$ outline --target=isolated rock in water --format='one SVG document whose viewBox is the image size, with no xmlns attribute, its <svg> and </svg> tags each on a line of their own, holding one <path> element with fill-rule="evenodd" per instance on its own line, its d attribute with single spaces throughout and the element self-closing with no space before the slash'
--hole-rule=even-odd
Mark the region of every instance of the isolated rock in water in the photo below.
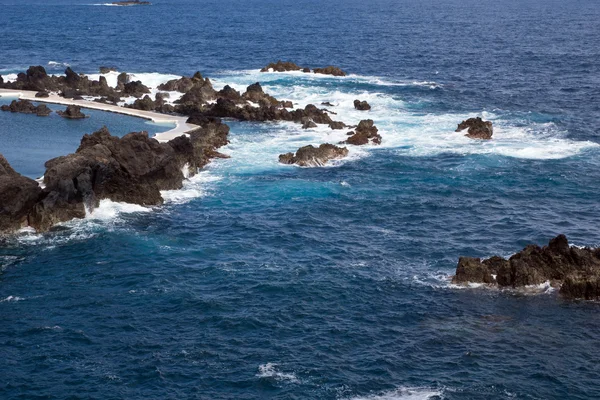
<svg viewBox="0 0 600 400">
<path fill-rule="evenodd" d="M 87 118 L 87 116 L 81 112 L 81 107 L 74 105 L 68 105 L 65 111 L 57 111 L 57 114 L 64 118 L 71 119 L 80 119 Z"/>
<path fill-rule="evenodd" d="M 343 148 L 330 144 L 323 144 L 316 148 L 311 145 L 305 146 L 297 150 L 296 154 L 290 153 L 283 154 L 279 156 L 279 162 L 285 164 L 295 164 L 304 167 L 315 167 L 324 166 L 330 160 L 343 158 L 343 157 L 347 156 L 348 152 L 347 148 L 343 147 Z"/>
<path fill-rule="evenodd" d="M 110 67 L 102 66 L 98 68 L 100 69 L 99 70 L 100 74 L 107 74 L 111 72 L 116 72 L 117 70 L 117 68 L 115 67 Z"/>
<path fill-rule="evenodd" d="M 354 100 L 354 108 L 358 110 L 370 110 L 371 108 L 371 107 L 366 101 Z"/>
<path fill-rule="evenodd" d="M 45 105 L 43 104 L 36 106 L 28 100 L 13 100 L 10 105 L 1 105 L 0 110 L 4 111 L 8 111 L 16 113 L 32 114 L 36 114 L 38 116 L 46 116 L 50 115 L 52 111 Z"/>
<path fill-rule="evenodd" d="M 548 246 L 540 247 L 532 244 L 512 256 L 507 260 L 497 256 L 482 261 L 476 258 L 460 258 L 453 283 L 464 283 L 471 282 L 478 283 L 497 284 L 502 287 L 520 287 L 530 285 L 538 285 L 548 281 L 558 283 L 563 282 L 560 293 L 566 297 L 577 298 L 594 298 L 600 295 L 596 283 L 600 274 L 600 249 L 571 247 L 565 235 L 560 235 L 550 241 Z"/>
<path fill-rule="evenodd" d="M 322 102 L 321 105 L 330 106 L 328 107 L 332 107 L 335 105 L 329 102 Z"/>
<path fill-rule="evenodd" d="M 378 133 L 378 128 L 374 124 L 373 120 L 361 120 L 354 133 L 349 137 L 345 143 L 356 145 L 363 145 L 371 143 L 374 144 L 381 144 L 382 137 Z"/>
<path fill-rule="evenodd" d="M 28 225 L 27 217 L 41 193 L 41 189 L 36 181 L 29 178 L 25 177 L 14 171 L 5 158 L 0 153 L 0 235 L 10 233 Z"/>
<path fill-rule="evenodd" d="M 260 72 L 268 72 L 272 69 L 274 72 L 278 72 L 293 71 L 302 70 L 303 68 L 299 66 L 292 62 L 284 62 L 280 60 L 275 63 L 271 63 L 269 64 L 265 67 L 260 70 Z"/>
<path fill-rule="evenodd" d="M 324 68 L 315 68 L 312 72 L 319 74 L 323 74 L 337 76 L 346 76 L 346 74 L 344 71 L 337 67 L 332 66 L 328 66 Z"/>
<path fill-rule="evenodd" d="M 340 130 L 346 128 L 346 124 L 340 121 L 332 121 L 329 123 L 329 127 L 334 130 Z"/>
<path fill-rule="evenodd" d="M 484 121 L 479 117 L 474 118 L 470 118 L 460 123 L 455 131 L 458 132 L 462 131 L 468 128 L 468 132 L 465 136 L 475 139 L 484 139 L 488 140 L 492 138 L 493 133 L 493 129 L 492 122 L 488 121 Z"/>
</svg>

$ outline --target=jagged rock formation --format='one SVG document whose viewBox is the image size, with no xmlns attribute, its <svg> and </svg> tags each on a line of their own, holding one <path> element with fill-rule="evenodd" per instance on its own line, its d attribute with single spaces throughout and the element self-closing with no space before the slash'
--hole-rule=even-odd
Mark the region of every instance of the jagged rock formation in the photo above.
<svg viewBox="0 0 600 400">
<path fill-rule="evenodd" d="M 304 167 L 317 167 L 324 166 L 328 161 L 345 157 L 348 153 L 348 149 L 344 147 L 340 147 L 330 144 L 323 144 L 317 147 L 310 145 L 302 147 L 295 152 L 297 153 L 287 153 L 279 156 L 279 162 L 285 164 L 295 164 Z"/>
<path fill-rule="evenodd" d="M 83 119 L 88 117 L 88 116 L 81 112 L 81 107 L 74 105 L 68 105 L 65 111 L 57 111 L 57 114 L 64 118 L 71 119 Z"/>
<path fill-rule="evenodd" d="M 349 138 L 344 142 L 346 143 L 355 145 L 376 144 L 381 144 L 382 137 L 378 133 L 378 128 L 374 124 L 373 120 L 367 119 L 369 120 L 361 120 L 355 130 L 348 132 Z"/>
<path fill-rule="evenodd" d="M 478 258 L 460 257 L 452 282 L 457 284 L 474 283 L 482 283 L 504 287 L 518 287 L 541 284 L 548 281 L 556 285 L 562 284 L 560 292 L 563 296 L 570 298 L 600 299 L 600 249 L 571 247 L 565 235 L 560 235 L 550 241 L 548 246 L 540 247 L 532 244 L 512 256 L 508 260 L 497 256 L 484 260 Z"/>
<path fill-rule="evenodd" d="M 488 140 L 492 138 L 493 132 L 493 126 L 492 122 L 488 121 L 484 121 L 479 117 L 474 118 L 470 118 L 460 123 L 455 131 L 458 132 L 465 130 L 463 129 L 468 129 L 468 133 L 464 136 L 474 139 L 483 139 Z"/>
<path fill-rule="evenodd" d="M 0 161 L 0 227 L 2 233 L 12 232 L 23 226 L 30 226 L 39 231 L 45 231 L 57 223 L 85 216 L 86 210 L 93 210 L 103 198 L 147 206 L 161 204 L 163 200 L 159 191 L 181 188 L 186 175 L 193 175 L 213 158 L 225 156 L 217 152 L 218 148 L 227 144 L 228 126 L 215 119 L 196 121 L 202 127 L 188 133 L 189 136 L 180 136 L 166 143 L 161 143 L 148 137 L 147 132 L 133 132 L 121 138 L 112 135 L 104 128 L 90 135 L 85 135 L 75 153 L 50 160 L 45 164 L 46 170 L 43 180 L 45 186 L 42 190 L 37 183 L 14 172 L 2 157 Z"/>
<path fill-rule="evenodd" d="M 19 174 L 12 168 L 4 157 L 0 154 L 0 235 L 10 233 L 28 225 L 28 214 L 38 199 L 42 191 L 37 182 Z"/>
<path fill-rule="evenodd" d="M 357 99 L 358 100 L 354 100 L 354 108 L 358 110 L 364 111 L 372 109 L 371 108 L 371 106 L 365 101 L 361 101 Z"/>
</svg>

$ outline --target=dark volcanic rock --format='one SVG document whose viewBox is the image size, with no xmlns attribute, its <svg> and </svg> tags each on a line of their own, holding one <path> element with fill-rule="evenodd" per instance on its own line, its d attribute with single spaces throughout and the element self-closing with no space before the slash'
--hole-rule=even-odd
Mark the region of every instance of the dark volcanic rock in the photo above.
<svg viewBox="0 0 600 400">
<path fill-rule="evenodd" d="M 264 102 L 265 105 L 278 105 L 279 101 L 273 97 L 265 93 L 262 88 L 258 82 L 247 87 L 247 91 L 242 95 L 242 98 L 247 101 L 258 103 Z"/>
<path fill-rule="evenodd" d="M 316 148 L 311 145 L 305 146 L 297 150 L 296 154 L 290 153 L 283 154 L 279 156 L 279 162 L 285 164 L 294 164 L 305 167 L 317 167 L 325 165 L 330 160 L 343 158 L 343 157 L 347 156 L 348 152 L 347 148 L 343 147 L 343 148 L 330 144 L 323 144 Z"/>
<path fill-rule="evenodd" d="M 565 235 L 560 235 L 550 241 L 548 246 L 541 247 L 534 245 L 530 245 L 514 255 L 508 260 L 496 256 L 483 261 L 475 258 L 460 258 L 456 272 L 453 283 L 464 283 L 468 282 L 496 284 L 502 287 L 520 287 L 528 285 L 538 285 L 547 281 L 554 282 L 563 282 L 560 293 L 567 297 L 576 298 L 595 298 L 600 295 L 597 284 L 600 273 L 600 248 L 595 249 L 571 247 Z"/>
<path fill-rule="evenodd" d="M 126 95 L 133 96 L 138 98 L 143 96 L 145 94 L 150 93 L 150 89 L 144 85 L 141 81 L 134 81 L 132 82 L 126 83 L 123 88 L 123 93 Z"/>
<path fill-rule="evenodd" d="M 124 89 L 125 85 L 126 84 L 130 82 L 130 76 L 124 72 L 121 72 L 117 77 L 117 84 L 116 89 L 121 91 Z"/>
<path fill-rule="evenodd" d="M 243 102 L 242 95 L 236 90 L 232 88 L 228 85 L 226 85 L 223 89 L 217 92 L 217 97 L 219 98 L 223 98 L 232 101 L 237 104 L 237 103 L 241 103 Z"/>
<path fill-rule="evenodd" d="M 106 128 L 82 138 L 80 146 L 74 154 L 53 159 L 47 162 L 44 177 L 45 186 L 38 200 L 31 208 L 28 218 L 29 225 L 40 231 L 47 230 L 56 223 L 85 216 L 86 210 L 93 210 L 102 199 L 138 204 L 147 206 L 161 204 L 163 200 L 159 191 L 182 188 L 185 168 L 190 175 L 196 174 L 197 170 L 207 164 L 211 158 L 224 156 L 215 150 L 226 144 L 229 127 L 216 120 L 205 120 L 201 127 L 189 133 L 189 137 L 181 136 L 166 143 L 160 143 L 154 139 L 149 138 L 147 132 L 133 132 L 121 138 L 111 136 Z"/>
<path fill-rule="evenodd" d="M 23 176 L 14 171 L 4 157 L 0 154 L 0 235 L 10 233 L 28 225 L 27 218 L 34 205 L 38 199 L 42 190 L 36 181 Z"/>
<path fill-rule="evenodd" d="M 470 118 L 462 122 L 458 126 L 455 132 L 459 132 L 463 130 L 468 128 L 468 132 L 465 136 L 475 139 L 484 139 L 488 140 L 492 138 L 493 132 L 493 127 L 492 122 L 488 121 L 484 121 L 479 117 L 474 118 Z"/>
<path fill-rule="evenodd" d="M 328 107 L 332 107 L 335 105 L 329 102 L 322 102 L 321 105 L 330 106 Z"/>
<path fill-rule="evenodd" d="M 35 95 L 36 98 L 47 98 L 49 97 L 49 93 L 46 91 L 39 91 L 41 92 L 37 92 Z"/>
<path fill-rule="evenodd" d="M 57 114 L 64 118 L 71 119 L 82 119 L 87 118 L 87 116 L 81 112 L 81 107 L 74 105 L 68 105 L 65 111 L 57 111 Z"/>
<path fill-rule="evenodd" d="M 100 74 L 107 74 L 110 72 L 116 72 L 117 70 L 117 68 L 115 67 L 110 67 L 102 66 L 98 68 L 100 69 L 99 70 Z"/>
<path fill-rule="evenodd" d="M 305 117 L 302 121 L 302 128 L 305 129 L 316 128 L 317 126 L 317 124 L 309 118 Z"/>
<path fill-rule="evenodd" d="M 28 100 L 20 100 L 13 100 L 10 105 L 4 105 L 0 107 L 0 110 L 28 114 L 35 114 L 38 116 L 46 116 L 50 115 L 52 111 L 45 105 L 43 104 L 36 106 Z"/>
<path fill-rule="evenodd" d="M 329 127 L 334 130 L 340 130 L 346 128 L 346 124 L 340 121 L 332 121 L 329 123 Z"/>
<path fill-rule="evenodd" d="M 371 108 L 371 107 L 366 101 L 354 100 L 354 108 L 358 110 L 363 110 L 363 111 L 372 109 Z"/>
<path fill-rule="evenodd" d="M 280 60 L 275 63 L 271 63 L 269 64 L 265 67 L 260 70 L 260 72 L 267 72 L 271 69 L 276 72 L 295 71 L 302 70 L 303 68 L 299 66 L 292 62 L 284 62 Z"/>
<path fill-rule="evenodd" d="M 217 98 L 217 93 L 213 87 L 212 84 L 208 78 L 203 78 L 199 71 L 191 78 L 181 78 L 184 79 L 191 79 L 192 85 L 180 99 L 176 103 L 183 105 L 181 113 L 188 114 L 185 109 L 200 110 L 202 105 Z M 178 85 L 183 85 L 183 83 L 179 83 Z"/>
<path fill-rule="evenodd" d="M 336 76 L 346 76 L 346 73 L 339 68 L 337 67 L 332 66 L 328 66 L 324 68 L 315 68 L 312 72 L 319 74 L 324 74 Z"/>
<path fill-rule="evenodd" d="M 356 145 L 364 145 L 369 143 L 376 144 L 381 144 L 382 137 L 378 133 L 378 128 L 375 126 L 373 121 L 369 119 L 370 120 L 361 120 L 354 133 L 349 137 L 345 143 Z"/>
</svg>

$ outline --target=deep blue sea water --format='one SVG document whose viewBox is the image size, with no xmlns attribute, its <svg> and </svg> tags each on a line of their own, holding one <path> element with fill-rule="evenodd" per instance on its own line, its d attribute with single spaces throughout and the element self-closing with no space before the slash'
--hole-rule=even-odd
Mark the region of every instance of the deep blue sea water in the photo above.
<svg viewBox="0 0 600 400">
<path fill-rule="evenodd" d="M 44 235 L 26 232 L 0 245 L 0 399 L 8 399 L 470 399 L 600 399 L 600 311 L 598 303 L 565 301 L 546 287 L 515 291 L 452 287 L 449 282 L 459 256 L 510 255 L 529 243 L 543 244 L 558 233 L 565 233 L 575 245 L 600 246 L 600 4 L 596 1 L 427 0 L 321 1 L 227 1 L 157 0 L 149 7 L 111 7 L 85 0 L 0 0 L 0 74 L 7 77 L 34 64 L 59 74 L 69 63 L 75 70 L 94 75 L 100 65 L 116 66 L 153 86 L 173 75 L 203 72 L 219 87 L 228 84 L 240 89 L 259 80 L 267 92 L 300 105 L 331 100 L 340 120 L 353 124 L 368 116 L 379 127 L 384 142 L 378 147 L 350 148 L 350 158 L 331 167 L 310 169 L 278 165 L 276 156 L 304 145 L 339 141 L 346 135 L 321 128 L 307 132 L 292 124 L 231 122 L 230 144 L 222 150 L 233 158 L 215 161 L 180 191 L 165 193 L 166 205 L 152 209 L 106 202 L 85 220 L 69 222 Z M 131 117 L 89 111 L 90 118 L 80 122 L 0 112 L 0 150 L 23 175 L 40 177 L 46 159 L 76 150 L 81 136 L 107 125 L 115 135 L 144 129 L 153 134 L 165 129 Z M 297 74 L 260 74 L 257 69 L 280 58 L 311 66 L 338 65 L 351 73 L 346 79 Z M 494 122 L 494 140 L 482 144 L 453 132 L 458 122 L 476 114 Z M 374 109 L 366 113 L 353 110 L 354 98 L 367 99 Z"/>
</svg>

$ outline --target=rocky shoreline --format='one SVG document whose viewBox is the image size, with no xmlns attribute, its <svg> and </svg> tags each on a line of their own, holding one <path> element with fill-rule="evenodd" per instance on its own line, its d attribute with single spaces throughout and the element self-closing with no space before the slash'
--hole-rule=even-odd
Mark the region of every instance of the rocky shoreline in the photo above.
<svg viewBox="0 0 600 400">
<path fill-rule="evenodd" d="M 565 235 L 560 235 L 549 241 L 548 246 L 529 245 L 519 252 L 507 259 L 497 256 L 482 260 L 479 258 L 461 257 L 458 262 L 455 276 L 451 279 L 454 284 L 466 285 L 470 283 L 476 283 L 503 288 L 516 288 L 534 285 L 538 285 L 548 282 L 555 287 L 560 287 L 560 294 L 566 298 L 574 298 L 590 300 L 600 299 L 600 248 L 581 248 L 570 245 Z"/>
<path fill-rule="evenodd" d="M 359 146 L 381 144 L 382 138 L 372 119 L 364 119 L 354 126 L 331 119 L 335 112 L 311 104 L 295 109 L 291 101 L 277 99 L 265 92 L 259 82 L 249 85 L 242 94 L 228 85 L 217 91 L 210 80 L 198 72 L 191 76 L 172 80 L 158 86 L 158 91 L 153 100 L 149 95 L 150 89 L 141 82 L 132 80 L 130 74 L 118 74 L 116 87 L 109 86 L 104 75 L 94 80 L 67 67 L 64 76 L 50 76 L 42 66 L 32 66 L 25 72 L 19 73 L 15 82 L 5 82 L 0 78 L 0 89 L 34 91 L 41 102 L 56 92 L 62 98 L 75 100 L 90 96 L 97 102 L 115 105 L 124 97 L 136 97 L 135 101 L 125 108 L 187 116 L 187 123 L 197 125 L 197 129 L 163 143 L 151 138 L 144 132 L 131 133 L 122 138 L 111 136 L 106 129 L 84 136 L 76 153 L 46 161 L 42 188 L 34 181 L 15 172 L 3 157 L 0 172 L 0 196 L 4 196 L 0 207 L 0 234 L 7 234 L 25 227 L 31 227 L 42 233 L 57 223 L 85 216 L 86 211 L 92 211 L 102 199 L 107 199 L 149 206 L 163 203 L 159 191 L 181 188 L 185 176 L 192 176 L 212 158 L 224 156 L 215 150 L 227 144 L 228 126 L 220 121 L 222 117 L 246 121 L 288 121 L 300 124 L 307 130 L 324 124 L 333 130 L 350 128 L 347 139 L 339 143 Z M 317 147 L 305 146 L 292 153 L 283 154 L 278 158 L 281 163 L 309 167 L 319 167 L 348 155 L 348 148 L 326 143 Z M 491 135 L 491 123 L 476 117 L 459 124 L 459 130 L 469 129 L 469 137 L 490 139 Z M 15 100 L 9 105 L 2 106 L 1 110 L 47 116 L 52 112 L 43 104 L 36 106 L 28 100 Z M 263 70 L 287 71 L 312 70 L 281 61 L 267 66 Z M 79 105 L 70 104 L 66 110 L 56 112 L 63 117 L 73 119 L 86 118 Z M 335 67 L 315 68 L 314 73 L 345 77 L 345 72 Z M 372 110 L 368 102 L 356 99 L 353 107 L 360 111 Z M 181 98 L 169 105 L 167 96 L 173 91 L 182 93 Z M 113 71 L 111 67 L 100 67 L 106 73 Z M 332 103 L 322 102 L 326 106 L 335 107 Z"/>
</svg>

